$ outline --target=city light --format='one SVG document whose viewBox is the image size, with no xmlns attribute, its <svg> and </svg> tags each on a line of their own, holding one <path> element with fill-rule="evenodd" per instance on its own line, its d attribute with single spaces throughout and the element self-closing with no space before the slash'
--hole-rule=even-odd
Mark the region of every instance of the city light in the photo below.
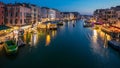
<svg viewBox="0 0 120 68">
<path fill-rule="evenodd" d="M 90 68 L 120 68 L 120 54 L 119 56 L 120 48 L 120 0 L 1 0 L 0 3 L 0 68 L 37 68 Z"/>
</svg>

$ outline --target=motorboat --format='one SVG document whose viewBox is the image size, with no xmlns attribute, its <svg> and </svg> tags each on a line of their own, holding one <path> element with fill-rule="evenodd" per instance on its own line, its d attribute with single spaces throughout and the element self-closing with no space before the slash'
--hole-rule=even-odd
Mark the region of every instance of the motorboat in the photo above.
<svg viewBox="0 0 120 68">
<path fill-rule="evenodd" d="M 112 48 L 120 52 L 120 42 L 119 42 L 115 40 L 110 40 L 109 42 L 108 40 L 108 45 Z"/>
<path fill-rule="evenodd" d="M 57 25 L 59 26 L 63 26 L 63 22 L 58 22 Z"/>
<path fill-rule="evenodd" d="M 26 45 L 20 37 L 17 42 L 17 46 L 20 47 L 25 46 Z"/>
<path fill-rule="evenodd" d="M 16 43 L 12 40 L 9 40 L 4 42 L 4 46 L 6 53 L 11 54 L 12 53 L 16 53 L 18 49 L 18 47 Z"/>
</svg>

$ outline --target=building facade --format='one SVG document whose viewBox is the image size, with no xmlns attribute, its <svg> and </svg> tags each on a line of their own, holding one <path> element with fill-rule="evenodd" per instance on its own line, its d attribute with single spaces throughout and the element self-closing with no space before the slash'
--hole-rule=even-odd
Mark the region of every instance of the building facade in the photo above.
<svg viewBox="0 0 120 68">
<path fill-rule="evenodd" d="M 5 10 L 4 7 L 5 9 L 5 4 L 1 2 L 0 3 L 0 25 L 4 25 L 4 18 Z"/>
<path fill-rule="evenodd" d="M 118 22 L 119 22 L 120 18 L 120 6 L 115 6 L 117 7 L 112 7 L 108 9 L 98 9 L 95 11 L 94 12 L 94 16 L 98 22 L 103 22 L 109 24 L 114 24 Z"/>
<path fill-rule="evenodd" d="M 41 14 L 42 22 L 44 22 L 48 21 L 48 14 L 49 8 L 45 7 L 41 7 Z"/>
<path fill-rule="evenodd" d="M 40 12 L 40 8 L 38 6 L 31 4 L 29 4 L 29 6 L 31 9 L 31 18 L 32 24 L 34 24 L 38 23 L 40 17 L 40 13 L 38 12 Z"/>
<path fill-rule="evenodd" d="M 20 26 L 28 24 L 32 23 L 31 22 L 31 9 L 30 8 L 20 4 L 8 4 L 7 6 L 6 4 L 5 12 L 6 10 L 5 17 L 5 21 L 6 25 L 10 26 L 15 25 L 16 26 Z"/>
<path fill-rule="evenodd" d="M 32 25 L 36 24 L 37 25 L 38 23 L 50 21 L 66 20 L 71 20 L 79 18 L 79 14 L 75 12 L 61 12 L 58 10 L 53 8 L 41 7 L 37 6 L 33 4 L 25 3 L 20 3 L 8 4 L 4 5 L 4 4 L 0 2 L 0 25 L 3 25 L 4 24 L 8 26 L 20 26 L 32 24 Z"/>
<path fill-rule="evenodd" d="M 56 10 L 54 9 L 49 9 L 48 12 L 48 21 L 55 21 L 56 19 Z"/>
<path fill-rule="evenodd" d="M 56 20 L 62 20 L 62 16 L 60 11 L 58 10 L 56 10 Z"/>
</svg>

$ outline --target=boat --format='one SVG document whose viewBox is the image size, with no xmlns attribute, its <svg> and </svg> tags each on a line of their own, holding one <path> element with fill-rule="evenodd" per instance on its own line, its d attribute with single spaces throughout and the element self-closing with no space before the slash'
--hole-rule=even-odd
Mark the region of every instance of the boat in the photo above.
<svg viewBox="0 0 120 68">
<path fill-rule="evenodd" d="M 57 24 L 50 24 L 52 23 L 48 24 L 47 28 L 48 26 L 48 29 L 53 30 L 57 30 Z"/>
<path fill-rule="evenodd" d="M 6 53 L 10 54 L 15 53 L 17 52 L 18 48 L 18 47 L 13 40 L 9 40 L 4 42 L 4 46 Z"/>
<path fill-rule="evenodd" d="M 73 27 L 75 27 L 75 24 L 73 24 Z"/>
<path fill-rule="evenodd" d="M 120 52 L 120 42 L 119 42 L 115 40 L 110 40 L 109 42 L 108 40 L 108 45 L 114 49 Z"/>
<path fill-rule="evenodd" d="M 60 22 L 56 24 L 59 26 L 63 26 L 63 22 Z"/>
<path fill-rule="evenodd" d="M 89 20 L 86 20 L 83 22 L 88 23 L 93 23 Z"/>
<path fill-rule="evenodd" d="M 26 45 L 20 37 L 17 42 L 17 46 L 20 47 L 25 46 Z"/>
<path fill-rule="evenodd" d="M 24 30 L 22 29 L 21 28 L 18 32 L 19 37 L 20 36 L 23 36 L 24 34 Z"/>
<path fill-rule="evenodd" d="M 92 25 L 93 24 L 89 23 L 84 22 L 83 27 L 92 27 Z"/>
</svg>

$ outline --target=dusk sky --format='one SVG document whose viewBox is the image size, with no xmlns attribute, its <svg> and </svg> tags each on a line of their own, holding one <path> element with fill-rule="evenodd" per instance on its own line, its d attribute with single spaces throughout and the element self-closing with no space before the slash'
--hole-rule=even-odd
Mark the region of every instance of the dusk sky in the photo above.
<svg viewBox="0 0 120 68">
<path fill-rule="evenodd" d="M 91 15 L 95 9 L 105 8 L 109 8 L 113 6 L 113 7 L 119 5 L 120 5 L 120 0 L 0 0 L 1 1 L 5 3 L 9 3 L 20 2 L 25 2 L 35 4 L 39 6 L 43 6 L 53 8 L 55 8 L 61 11 L 77 11 L 81 13 L 82 14 L 87 14 Z"/>
</svg>

